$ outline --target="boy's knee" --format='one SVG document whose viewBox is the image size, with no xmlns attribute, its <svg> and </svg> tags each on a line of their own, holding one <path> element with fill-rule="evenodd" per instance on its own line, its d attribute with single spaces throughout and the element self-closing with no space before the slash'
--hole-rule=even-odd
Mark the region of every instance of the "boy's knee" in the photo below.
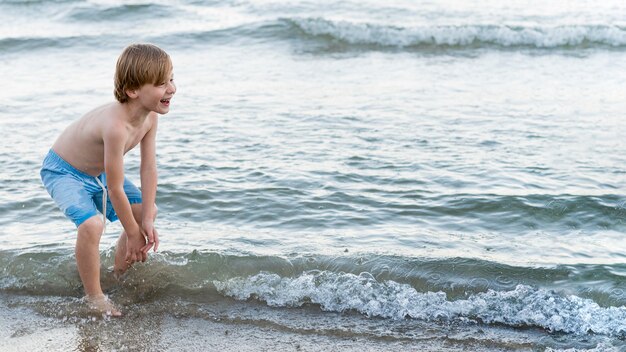
<svg viewBox="0 0 626 352">
<path fill-rule="evenodd" d="M 102 219 L 98 216 L 93 216 L 88 219 L 84 221 L 80 226 L 79 224 L 78 231 L 79 235 L 97 236 L 101 236 L 104 226 Z"/>
</svg>

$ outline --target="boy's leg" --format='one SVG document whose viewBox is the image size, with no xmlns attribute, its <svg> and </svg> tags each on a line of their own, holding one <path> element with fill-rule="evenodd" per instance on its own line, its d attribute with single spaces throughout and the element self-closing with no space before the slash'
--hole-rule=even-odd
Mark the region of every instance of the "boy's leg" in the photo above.
<svg viewBox="0 0 626 352">
<path fill-rule="evenodd" d="M 125 231 L 122 232 L 117 242 L 114 268 L 114 272 L 116 276 L 122 275 L 131 266 L 127 264 L 125 260 L 126 254 L 126 246 L 127 236 Z M 135 203 L 130 205 L 135 219 L 138 224 L 141 225 L 142 213 L 142 203 Z M 156 205 L 152 205 L 155 207 L 154 217 L 153 220 L 157 219 L 156 218 Z"/>
<path fill-rule="evenodd" d="M 78 269 L 84 288 L 85 292 L 87 296 L 94 296 L 103 294 L 100 283 L 100 264 L 99 243 L 103 228 L 102 220 L 97 216 L 93 216 L 81 224 L 78 228 L 78 233 L 75 250 Z"/>
<path fill-rule="evenodd" d="M 92 307 L 103 313 L 115 316 L 120 316 L 121 312 L 114 307 L 103 294 L 100 282 L 100 262 L 99 243 L 103 228 L 102 220 L 97 216 L 92 216 L 81 224 L 78 228 L 78 233 L 75 250 L 78 269 L 81 280 L 83 284 L 87 299 Z"/>
<path fill-rule="evenodd" d="M 78 226 L 78 231 L 75 249 L 76 258 L 79 274 L 88 300 L 92 307 L 103 313 L 116 316 L 122 315 L 104 295 L 100 283 L 100 261 L 99 244 L 104 225 L 98 214 L 97 208 L 93 200 L 94 194 L 101 190 L 95 178 L 76 169 L 51 150 L 50 150 L 43 163 L 40 173 L 44 186 L 55 202 L 67 217 Z"/>
</svg>

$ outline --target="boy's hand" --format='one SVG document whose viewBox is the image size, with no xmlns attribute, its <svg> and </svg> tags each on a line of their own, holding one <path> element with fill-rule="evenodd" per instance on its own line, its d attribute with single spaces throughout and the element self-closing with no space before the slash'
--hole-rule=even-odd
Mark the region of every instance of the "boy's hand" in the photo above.
<svg viewBox="0 0 626 352">
<path fill-rule="evenodd" d="M 147 254 L 142 251 L 142 249 L 146 244 L 146 240 L 141 231 L 137 232 L 127 232 L 127 238 L 126 263 L 130 265 L 136 262 L 140 261 L 145 262 L 147 258 Z"/>
<path fill-rule="evenodd" d="M 141 248 L 143 253 L 147 256 L 147 252 L 153 247 L 155 252 L 157 251 L 159 244 L 158 233 L 154 226 L 152 222 L 143 222 L 142 227 L 142 232 L 147 240 L 147 244 Z"/>
</svg>

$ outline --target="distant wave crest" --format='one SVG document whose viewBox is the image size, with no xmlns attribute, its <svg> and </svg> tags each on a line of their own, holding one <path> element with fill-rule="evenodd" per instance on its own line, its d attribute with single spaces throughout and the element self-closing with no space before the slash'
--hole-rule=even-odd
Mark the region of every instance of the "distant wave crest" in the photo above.
<svg viewBox="0 0 626 352">
<path fill-rule="evenodd" d="M 142 18 L 148 14 L 151 16 L 163 17 L 175 10 L 175 9 L 166 5 L 151 3 L 141 3 L 137 4 L 112 4 L 109 6 L 93 6 L 77 7 L 68 12 L 68 18 L 75 20 L 86 21 L 104 21 L 129 20 L 135 18 Z"/>
<path fill-rule="evenodd" d="M 229 44 L 235 37 L 254 41 L 258 40 L 293 41 L 312 44 L 316 49 L 327 46 L 348 49 L 355 47 L 373 49 L 381 49 L 426 50 L 436 48 L 469 50 L 480 48 L 503 49 L 529 48 L 534 49 L 570 49 L 601 48 L 622 50 L 626 48 L 626 28 L 615 25 L 598 24 L 562 25 L 549 26 L 541 25 L 529 26 L 472 24 L 464 25 L 443 25 L 409 26 L 338 21 L 321 18 L 282 18 L 271 20 L 238 24 L 221 28 L 204 27 L 200 25 L 193 31 L 186 30 L 160 34 L 157 40 L 174 45 L 204 45 L 208 43 Z M 107 33 L 105 42 L 100 36 L 91 36 L 79 35 L 67 37 L 48 36 L 26 37 L 0 37 L 0 49 L 9 51 L 53 47 L 63 47 L 77 45 L 95 46 L 107 42 L 124 42 L 128 39 L 127 34 L 117 33 Z M 123 7 L 102 10 L 110 12 L 105 18 L 110 21 L 128 20 L 126 16 L 141 16 L 143 8 L 138 7 L 127 13 Z M 71 15 L 74 20 L 91 21 L 91 13 L 75 12 Z M 157 39 L 148 36 L 140 39 L 150 41 Z"/>
<path fill-rule="evenodd" d="M 396 26 L 345 21 L 336 21 L 320 18 L 287 19 L 308 35 L 317 36 L 327 36 L 335 40 L 355 45 L 371 45 L 397 47 L 406 47 L 430 45 L 435 46 L 452 46 L 459 47 L 492 45 L 490 46 L 510 47 L 523 46 L 539 48 L 546 48 L 592 46 L 598 46 L 621 47 L 626 45 L 626 28 L 613 25 L 567 25 L 545 26 L 488 25 L 480 24 L 458 25 L 410 26 Z"/>
</svg>

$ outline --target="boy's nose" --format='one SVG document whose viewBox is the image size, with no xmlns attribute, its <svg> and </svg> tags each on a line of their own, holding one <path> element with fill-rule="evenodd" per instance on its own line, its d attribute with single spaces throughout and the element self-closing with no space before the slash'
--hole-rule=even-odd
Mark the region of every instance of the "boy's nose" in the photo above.
<svg viewBox="0 0 626 352">
<path fill-rule="evenodd" d="M 176 84 L 175 86 L 174 82 L 170 82 L 168 86 L 168 88 L 167 92 L 170 94 L 175 94 L 176 90 Z"/>
</svg>

